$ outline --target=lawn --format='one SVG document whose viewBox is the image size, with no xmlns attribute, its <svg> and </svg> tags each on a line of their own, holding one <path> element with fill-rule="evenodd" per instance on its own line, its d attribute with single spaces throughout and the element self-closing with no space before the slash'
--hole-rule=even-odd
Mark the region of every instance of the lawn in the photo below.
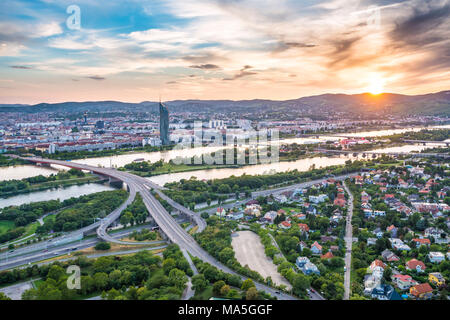
<svg viewBox="0 0 450 320">
<path fill-rule="evenodd" d="M 8 231 L 14 228 L 15 226 L 14 221 L 4 220 L 0 220 L 0 233 L 3 233 Z"/>
</svg>

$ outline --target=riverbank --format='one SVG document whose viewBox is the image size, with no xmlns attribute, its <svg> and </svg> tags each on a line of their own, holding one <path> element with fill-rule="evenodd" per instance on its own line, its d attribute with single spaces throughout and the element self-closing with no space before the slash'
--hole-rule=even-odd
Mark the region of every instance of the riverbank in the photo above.
<svg viewBox="0 0 450 320">
<path fill-rule="evenodd" d="M 106 180 L 92 174 L 87 174 L 83 177 L 74 177 L 67 179 L 63 180 L 47 181 L 40 183 L 32 184 L 28 184 L 25 189 L 16 190 L 8 192 L 0 192 L 0 200 L 12 197 L 17 195 L 48 190 L 48 189 L 61 188 L 67 187 L 75 185 L 80 185 L 92 183 L 102 183 Z M 5 181 L 0 183 L 0 187 L 1 186 L 5 185 L 5 189 L 7 187 L 8 183 L 11 184 L 16 181 Z M 19 183 L 27 184 L 27 177 L 26 179 L 22 179 Z"/>
</svg>

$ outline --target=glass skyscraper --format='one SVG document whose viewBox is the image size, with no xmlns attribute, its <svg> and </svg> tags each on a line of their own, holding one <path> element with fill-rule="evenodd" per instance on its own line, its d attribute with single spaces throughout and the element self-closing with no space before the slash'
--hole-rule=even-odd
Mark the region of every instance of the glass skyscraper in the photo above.
<svg viewBox="0 0 450 320">
<path fill-rule="evenodd" d="M 164 105 L 160 102 L 159 104 L 160 120 L 160 134 L 161 144 L 164 145 L 168 145 L 170 144 L 169 133 L 169 112 L 166 106 Z"/>
</svg>

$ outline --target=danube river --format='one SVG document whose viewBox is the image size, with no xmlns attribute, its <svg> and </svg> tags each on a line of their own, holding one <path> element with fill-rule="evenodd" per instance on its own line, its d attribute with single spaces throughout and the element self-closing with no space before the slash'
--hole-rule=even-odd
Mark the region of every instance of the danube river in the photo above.
<svg viewBox="0 0 450 320">
<path fill-rule="evenodd" d="M 38 191 L 30 193 L 16 195 L 5 199 L 0 197 L 0 208 L 9 207 L 7 206 L 15 205 L 17 206 L 23 204 L 34 202 L 43 201 L 54 200 L 58 199 L 62 201 L 68 199 L 72 197 L 78 197 L 84 195 L 105 191 L 116 190 L 107 184 L 93 183 L 88 183 L 90 184 L 67 186 L 69 187 L 61 188 L 63 187 L 50 189 L 43 191 Z"/>
</svg>

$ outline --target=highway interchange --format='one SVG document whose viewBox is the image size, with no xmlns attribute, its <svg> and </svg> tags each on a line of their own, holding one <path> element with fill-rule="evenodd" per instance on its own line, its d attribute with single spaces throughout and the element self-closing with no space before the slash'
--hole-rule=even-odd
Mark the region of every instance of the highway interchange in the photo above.
<svg viewBox="0 0 450 320">
<path fill-rule="evenodd" d="M 121 181 L 128 186 L 129 196 L 125 202 L 102 220 L 73 233 L 85 232 L 96 229 L 97 237 L 105 241 L 122 244 L 128 244 L 120 239 L 125 233 L 108 234 L 107 229 L 119 218 L 122 211 L 133 202 L 137 194 L 140 194 L 149 213 L 169 242 L 177 243 L 181 249 L 227 273 L 239 275 L 243 280 L 247 279 L 215 259 L 200 246 L 191 235 L 187 233 L 154 196 L 152 192 L 156 193 L 173 207 L 181 212 L 199 227 L 199 233 L 206 227 L 206 222 L 196 213 L 173 201 L 161 191 L 162 187 L 144 178 L 125 172 L 109 168 L 102 168 L 66 161 L 52 160 L 36 157 L 22 158 L 31 162 L 47 165 L 56 165 L 88 171 Z M 41 243 L 40 251 L 36 252 L 36 245 L 21 250 L 30 250 L 20 252 L 20 259 L 6 263 L 1 264 L 0 270 L 34 262 L 56 256 L 55 252 L 62 254 L 72 251 L 74 247 L 78 249 L 86 248 L 96 243 L 98 239 L 80 241 L 80 245 L 68 244 L 48 251 L 43 251 Z M 320 182 L 325 179 L 316 180 L 280 188 L 251 193 L 253 198 L 281 192 L 301 187 L 303 188 Z M 295 297 L 260 283 L 255 283 L 257 289 L 267 292 L 281 300 L 295 300 Z M 314 300 L 322 300 L 323 298 L 313 291 L 309 291 L 310 298 Z M 342 180 L 350 176 L 349 174 L 333 178 L 337 180 Z M 0 261 L 5 261 L 5 257 L 0 254 Z M 150 244 L 148 241 L 140 244 Z"/>
</svg>

